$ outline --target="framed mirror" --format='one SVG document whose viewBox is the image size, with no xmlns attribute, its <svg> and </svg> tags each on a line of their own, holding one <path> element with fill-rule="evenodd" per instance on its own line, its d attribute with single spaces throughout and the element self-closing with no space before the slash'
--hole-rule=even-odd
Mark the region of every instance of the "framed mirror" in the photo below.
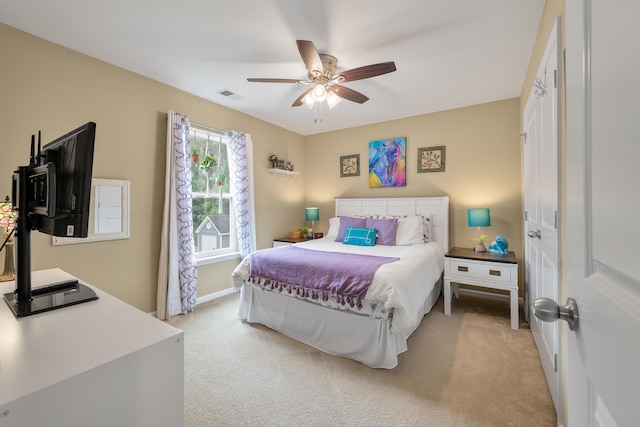
<svg viewBox="0 0 640 427">
<path fill-rule="evenodd" d="M 91 242 L 109 240 L 126 239 L 130 238 L 130 181 L 94 178 L 92 181 L 90 214 L 88 236 L 84 238 L 53 237 L 53 245 L 59 245 Z"/>
</svg>

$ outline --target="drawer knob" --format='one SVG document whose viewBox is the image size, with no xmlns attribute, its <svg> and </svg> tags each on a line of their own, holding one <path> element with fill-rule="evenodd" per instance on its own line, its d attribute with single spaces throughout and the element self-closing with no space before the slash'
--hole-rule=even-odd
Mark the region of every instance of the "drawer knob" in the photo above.
<svg viewBox="0 0 640 427">
<path fill-rule="evenodd" d="M 493 276 L 501 276 L 501 271 L 499 270 L 489 270 L 489 274 Z"/>
<path fill-rule="evenodd" d="M 464 266 L 459 266 L 457 267 L 458 271 L 464 272 L 468 272 L 468 267 Z"/>
</svg>

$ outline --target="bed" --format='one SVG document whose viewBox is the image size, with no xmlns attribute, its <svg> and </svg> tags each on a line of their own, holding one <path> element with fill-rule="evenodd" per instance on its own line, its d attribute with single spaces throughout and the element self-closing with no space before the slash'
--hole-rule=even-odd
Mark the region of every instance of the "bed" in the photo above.
<svg viewBox="0 0 640 427">
<path fill-rule="evenodd" d="M 290 246 L 258 250 L 244 259 L 232 272 L 232 285 L 241 291 L 238 315 L 241 320 L 261 324 L 327 353 L 352 359 L 374 368 L 394 368 L 398 363 L 398 354 L 407 350 L 407 340 L 436 302 L 441 292 L 445 253 L 448 247 L 448 221 L 449 197 L 393 198 L 337 198 L 335 204 L 335 216 L 330 219 L 329 231 L 325 237 Z M 360 269 L 351 268 L 362 282 L 369 281 L 362 289 L 352 284 L 357 280 L 349 277 L 339 285 L 336 281 L 343 273 L 322 267 L 322 262 L 337 264 L 336 256 Z M 347 227 L 359 218 L 365 219 L 367 225 L 376 225 L 378 241 L 375 245 L 347 244 L 363 237 L 358 234 L 372 228 Z M 296 259 L 309 260 L 308 268 L 283 266 L 283 258 L 292 261 Z M 313 286 L 331 282 L 329 288 L 310 289 L 311 285 L 304 285 L 304 280 L 316 281 Z M 415 238 L 418 218 L 423 239 Z M 397 229 L 385 228 L 394 218 L 397 222 Z M 268 275 L 279 271 L 277 279 Z"/>
</svg>

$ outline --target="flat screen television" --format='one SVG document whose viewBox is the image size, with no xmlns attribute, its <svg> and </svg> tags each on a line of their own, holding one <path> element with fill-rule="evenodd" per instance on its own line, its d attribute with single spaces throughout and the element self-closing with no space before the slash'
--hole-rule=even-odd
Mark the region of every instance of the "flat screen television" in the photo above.
<svg viewBox="0 0 640 427">
<path fill-rule="evenodd" d="M 90 212 L 90 199 L 96 124 L 91 121 L 41 147 L 40 133 L 38 137 L 37 152 L 35 145 L 35 135 L 31 139 L 31 154 L 29 164 L 25 166 L 19 166 L 13 175 L 12 186 L 14 208 L 17 213 L 16 241 L 17 251 L 16 291 L 4 294 L 4 298 L 16 317 L 21 317 L 94 300 L 98 298 L 93 290 L 75 280 L 50 284 L 31 290 L 31 255 L 30 234 L 32 230 L 59 237 L 87 237 Z"/>
<path fill-rule="evenodd" d="M 43 165 L 53 164 L 55 168 L 55 189 L 46 196 L 53 195 L 52 200 L 45 198 L 47 206 L 34 206 L 37 222 L 36 226 L 39 231 L 53 236 L 64 237 L 87 237 L 88 230 L 91 186 L 95 131 L 95 123 L 90 122 L 45 145 L 39 155 L 39 162 Z"/>
</svg>

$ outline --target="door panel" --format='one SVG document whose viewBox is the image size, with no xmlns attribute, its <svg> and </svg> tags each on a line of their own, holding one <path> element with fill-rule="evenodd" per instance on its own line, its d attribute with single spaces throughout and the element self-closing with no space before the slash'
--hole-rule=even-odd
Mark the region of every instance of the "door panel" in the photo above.
<svg viewBox="0 0 640 427">
<path fill-rule="evenodd" d="M 640 127 L 636 112 L 640 91 L 636 80 L 640 70 L 640 33 L 635 29 L 640 4 L 631 0 L 587 0 L 566 2 L 567 24 L 567 272 L 566 296 L 576 298 L 579 315 L 579 330 L 568 333 L 567 355 L 568 377 L 568 425 L 637 425 L 640 415 L 640 368 L 640 265 L 637 246 L 640 239 L 640 231 L 634 218 L 640 207 L 637 185 L 640 181 L 640 145 L 637 137 Z"/>
<path fill-rule="evenodd" d="M 539 298 L 550 298 L 557 301 L 559 295 L 559 273 L 560 263 L 559 252 L 558 189 L 559 183 L 558 128 L 559 116 L 558 95 L 559 89 L 558 68 L 558 45 L 560 23 L 558 18 L 553 28 L 538 70 L 535 84 L 528 99 L 523 120 L 526 134 L 524 171 L 525 177 L 525 287 L 530 293 L 527 303 Z M 561 416 L 560 387 L 561 378 L 557 361 L 560 355 L 559 337 L 560 325 L 553 323 L 544 323 L 529 312 L 528 318 L 556 410 Z M 531 231 L 539 232 L 539 237 L 531 237 L 526 234 Z"/>
</svg>

